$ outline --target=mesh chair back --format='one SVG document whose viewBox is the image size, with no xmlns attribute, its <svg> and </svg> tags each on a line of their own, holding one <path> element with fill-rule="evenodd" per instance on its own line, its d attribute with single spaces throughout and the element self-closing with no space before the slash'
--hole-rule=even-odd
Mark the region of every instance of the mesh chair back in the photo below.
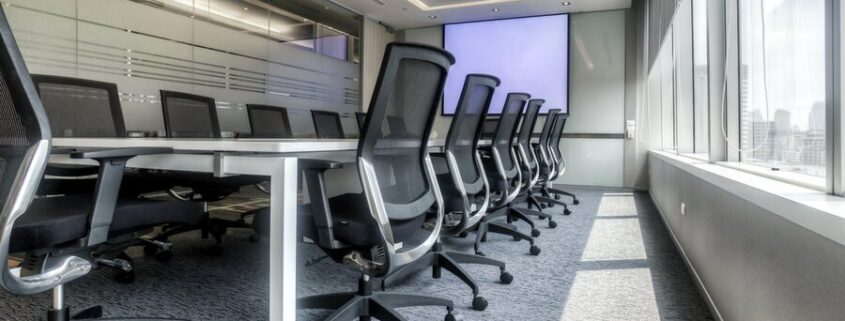
<svg viewBox="0 0 845 321">
<path fill-rule="evenodd" d="M 247 104 L 248 117 L 253 138 L 292 138 L 292 132 L 287 110 L 282 107 L 252 104 Z"/>
<path fill-rule="evenodd" d="M 500 155 L 503 168 L 508 174 L 508 180 L 516 176 L 516 170 L 518 165 L 513 161 L 513 141 L 516 130 L 516 125 L 520 118 L 523 109 L 530 96 L 524 93 L 509 93 L 506 98 L 505 105 L 499 120 L 492 146 L 496 152 Z"/>
<path fill-rule="evenodd" d="M 388 45 L 359 143 L 358 156 L 361 163 L 373 170 L 374 178 L 366 178 L 365 181 L 374 179 L 381 196 L 368 195 L 369 200 L 380 199 L 386 211 L 386 215 L 392 219 L 405 220 L 415 218 L 425 214 L 435 203 L 436 197 L 426 164 L 428 140 L 449 67 L 454 63 L 454 58 L 443 50 L 423 45 L 400 43 L 393 43 Z"/>
<path fill-rule="evenodd" d="M 546 116 L 546 120 L 544 123 L 539 140 L 539 150 L 541 154 L 541 158 L 544 166 L 548 166 L 552 163 L 551 154 L 549 149 L 549 145 L 550 139 L 552 135 L 552 129 L 554 125 L 557 115 L 561 109 L 551 109 Z"/>
<path fill-rule="evenodd" d="M 482 138 L 487 139 L 493 139 L 495 135 L 499 120 L 499 118 L 491 118 L 487 117 L 489 118 L 485 118 L 483 125 L 482 132 Z"/>
<path fill-rule="evenodd" d="M 359 130 L 363 130 L 364 123 L 366 118 L 366 113 L 361 112 L 357 112 L 355 113 L 356 117 L 356 120 L 359 127 Z"/>
<path fill-rule="evenodd" d="M 525 152 L 525 157 L 529 164 L 532 168 L 536 167 L 536 160 L 533 153 L 531 151 L 531 137 L 539 114 L 539 110 L 544 102 L 542 99 L 530 99 L 528 102 L 525 114 L 523 118 L 517 142 L 522 150 Z"/>
<path fill-rule="evenodd" d="M 116 84 L 68 77 L 41 75 L 33 75 L 32 77 L 49 120 L 53 137 L 95 137 L 99 138 L 126 137 L 125 125 Z"/>
<path fill-rule="evenodd" d="M 458 104 L 456 112 L 447 135 L 445 149 L 454 156 L 466 192 L 471 195 L 480 193 L 484 188 L 481 170 L 476 160 L 477 147 L 483 128 L 483 124 L 495 89 L 500 83 L 499 79 L 490 75 L 470 74 L 466 78 Z"/>
<path fill-rule="evenodd" d="M 32 81 L 19 51 L 5 15 L 0 7 L 0 89 L 0 262 L 7 262 L 9 253 L 10 237 L 15 222 L 26 210 L 33 198 L 49 157 L 51 135 L 46 113 L 38 96 L 37 89 Z M 78 257 L 63 256 L 57 252 L 56 259 L 66 258 L 63 266 L 45 267 L 45 272 L 38 275 L 24 276 L 14 274 L 4 265 L 0 270 L 0 286 L 12 293 L 22 295 L 38 293 L 75 279 L 87 273 L 91 266 Z"/>
<path fill-rule="evenodd" d="M 161 90 L 161 98 L 166 132 L 167 138 L 221 138 L 221 133 L 214 99 L 207 97 L 185 93 Z"/>
<path fill-rule="evenodd" d="M 562 132 L 564 128 L 566 120 L 568 117 L 568 113 L 558 113 L 555 122 L 554 127 L 552 130 L 552 135 L 549 141 L 549 150 L 553 156 L 553 160 L 556 164 L 560 162 L 562 158 L 562 154 L 560 148 L 560 141 L 562 136 Z"/>
<path fill-rule="evenodd" d="M 318 138 L 328 138 L 332 139 L 339 138 L 345 138 L 342 128 L 341 120 L 339 114 L 335 112 L 315 110 L 311 111 L 317 137 Z"/>
</svg>

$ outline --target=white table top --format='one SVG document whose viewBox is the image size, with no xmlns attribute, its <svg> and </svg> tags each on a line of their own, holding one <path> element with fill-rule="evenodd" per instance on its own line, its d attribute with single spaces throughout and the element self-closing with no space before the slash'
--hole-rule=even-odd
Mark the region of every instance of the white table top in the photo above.
<svg viewBox="0 0 845 321">
<path fill-rule="evenodd" d="M 273 153 L 299 153 L 345 151 L 355 151 L 358 146 L 358 139 L 318 139 L 314 138 L 300 139 L 221 139 L 214 138 L 202 139 L 156 138 L 54 138 L 52 141 L 54 146 L 59 147 L 86 148 L 120 148 L 143 147 L 170 147 L 177 151 L 194 152 L 206 152 L 210 151 L 225 152 Z M 430 147 L 441 147 L 445 144 L 443 139 L 430 140 Z"/>
</svg>

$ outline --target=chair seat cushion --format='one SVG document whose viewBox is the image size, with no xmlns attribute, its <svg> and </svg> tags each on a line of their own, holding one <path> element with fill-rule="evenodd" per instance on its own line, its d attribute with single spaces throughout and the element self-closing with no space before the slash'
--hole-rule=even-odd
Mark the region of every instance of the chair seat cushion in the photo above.
<svg viewBox="0 0 845 321">
<path fill-rule="evenodd" d="M 67 196 L 36 199 L 28 209 L 15 223 L 11 236 L 11 245 L 10 252 L 20 252 L 47 248 L 80 239 L 86 236 L 88 230 L 89 212 L 92 205 L 93 196 L 89 194 L 81 194 Z M 133 232 L 169 223 L 196 225 L 201 222 L 203 215 L 202 207 L 193 202 L 171 201 L 154 201 L 130 198 L 118 200 L 110 230 L 110 237 Z"/>
<path fill-rule="evenodd" d="M 377 223 L 372 217 L 364 194 L 350 193 L 330 198 L 329 202 L 332 213 L 335 238 L 343 243 L 355 246 L 375 246 L 382 242 Z M 403 242 L 414 239 L 415 235 L 422 230 L 422 225 L 425 219 L 425 214 L 409 220 L 390 220 L 395 242 Z M 299 231 L 316 231 L 314 224 L 313 216 L 308 205 L 298 207 L 299 212 Z M 253 225 L 259 233 L 267 233 L 269 229 L 269 208 L 264 208 L 255 211 Z M 313 239 L 317 236 L 307 235 Z"/>
</svg>

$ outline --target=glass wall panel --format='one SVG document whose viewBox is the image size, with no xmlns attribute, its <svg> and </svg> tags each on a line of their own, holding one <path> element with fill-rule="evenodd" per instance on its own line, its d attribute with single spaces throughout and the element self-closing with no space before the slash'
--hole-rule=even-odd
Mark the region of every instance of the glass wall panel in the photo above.
<svg viewBox="0 0 845 321">
<path fill-rule="evenodd" d="M 823 178 L 826 173 L 825 106 L 825 0 L 748 0 L 739 2 L 740 96 L 740 116 L 741 162 L 758 165 L 774 170 L 794 172 Z"/>
</svg>

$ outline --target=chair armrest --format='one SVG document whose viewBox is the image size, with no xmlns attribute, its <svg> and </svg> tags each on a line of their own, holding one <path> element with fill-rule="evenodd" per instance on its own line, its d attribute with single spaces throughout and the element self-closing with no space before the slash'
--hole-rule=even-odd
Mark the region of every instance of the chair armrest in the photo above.
<svg viewBox="0 0 845 321">
<path fill-rule="evenodd" d="M 84 241 L 85 246 L 93 246 L 107 241 L 116 206 L 118 201 L 120 189 L 127 161 L 136 156 L 143 155 L 172 153 L 172 148 L 119 148 L 115 149 L 109 149 L 79 152 L 72 153 L 70 158 L 88 158 L 99 162 L 98 176 L 94 194 L 94 203 L 91 208 L 88 234 Z"/>
<path fill-rule="evenodd" d="M 45 170 L 45 175 L 53 176 L 68 177 L 79 177 L 92 175 L 96 175 L 98 172 L 98 168 L 95 166 L 84 166 L 68 165 L 52 164 L 48 164 Z"/>
<path fill-rule="evenodd" d="M 74 152 L 70 154 L 71 158 L 78 159 L 84 158 L 95 159 L 120 158 L 131 158 L 136 156 L 158 154 L 168 154 L 173 152 L 173 148 L 149 147 L 144 147 L 140 148 L 121 148 Z"/>
<path fill-rule="evenodd" d="M 77 151 L 77 149 L 76 148 L 62 147 L 52 147 L 50 151 L 51 154 L 60 154 L 58 155 L 65 154 L 69 154 Z"/>
<path fill-rule="evenodd" d="M 335 169 L 342 168 L 344 163 L 342 162 L 329 160 L 315 159 L 303 159 L 301 158 L 297 160 L 298 166 L 301 170 L 311 169 L 322 170 Z"/>
<path fill-rule="evenodd" d="M 307 192 L 310 199 L 308 206 L 313 218 L 316 231 L 316 238 L 314 241 L 324 248 L 333 249 L 341 248 L 345 246 L 334 237 L 333 222 L 333 218 L 326 189 L 325 172 L 330 169 L 334 169 L 342 167 L 343 163 L 337 161 L 306 159 L 299 159 L 298 163 L 307 187 Z"/>
</svg>

